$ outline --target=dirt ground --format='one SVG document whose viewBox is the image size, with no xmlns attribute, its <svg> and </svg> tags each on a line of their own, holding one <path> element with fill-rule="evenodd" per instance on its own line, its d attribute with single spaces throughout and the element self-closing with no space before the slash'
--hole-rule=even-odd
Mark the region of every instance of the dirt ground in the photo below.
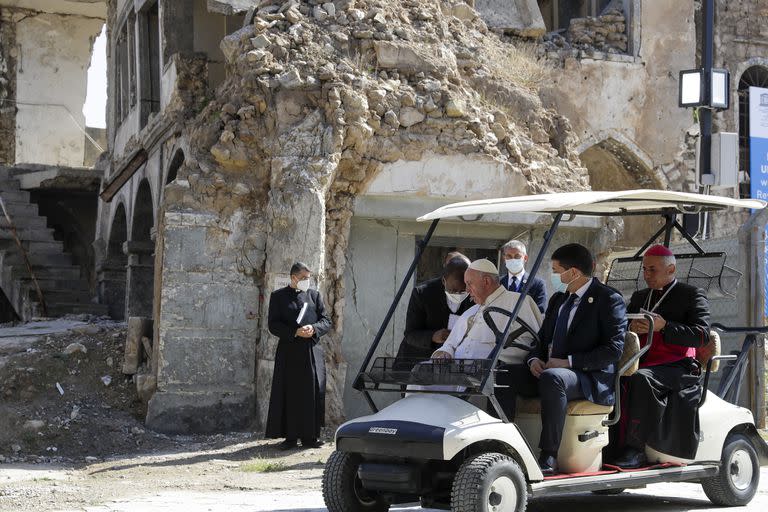
<svg viewBox="0 0 768 512">
<path fill-rule="evenodd" d="M 332 443 L 326 443 L 322 448 L 282 452 L 277 449 L 277 441 L 256 439 L 250 434 L 211 436 L 210 441 L 222 447 L 213 449 L 207 443 L 177 438 L 180 450 L 169 453 L 111 457 L 105 461 L 88 464 L 0 464 L 0 511 L 32 512 L 55 511 L 79 511 L 114 501 L 126 501 L 146 495 L 149 490 L 159 493 L 170 490 L 200 493 L 211 492 L 246 491 L 299 493 L 319 490 L 323 465 L 332 450 Z"/>
<path fill-rule="evenodd" d="M 122 373 L 126 331 L 125 324 L 102 319 L 78 316 L 62 321 L 0 326 L 0 511 L 44 511 L 77 510 L 118 499 L 124 500 L 150 489 L 187 489 L 199 491 L 246 490 L 318 490 L 323 465 L 332 449 L 330 443 L 319 449 L 281 451 L 276 448 L 279 441 L 261 439 L 261 433 L 247 432 L 226 434 L 173 436 L 153 432 L 142 426 L 146 405 L 139 400 L 133 378 Z"/>
</svg>

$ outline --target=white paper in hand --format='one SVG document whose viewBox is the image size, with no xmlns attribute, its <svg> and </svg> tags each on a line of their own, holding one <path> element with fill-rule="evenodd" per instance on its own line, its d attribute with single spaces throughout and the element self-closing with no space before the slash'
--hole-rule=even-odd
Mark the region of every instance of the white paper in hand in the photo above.
<svg viewBox="0 0 768 512">
<path fill-rule="evenodd" d="M 461 315 L 451 314 L 450 313 L 447 326 L 448 330 L 453 330 L 454 326 L 455 326 L 456 322 L 460 316 Z"/>
<path fill-rule="evenodd" d="M 298 315 L 296 320 L 297 324 L 301 325 L 301 323 L 306 312 L 308 307 L 308 303 L 304 303 Z"/>
</svg>

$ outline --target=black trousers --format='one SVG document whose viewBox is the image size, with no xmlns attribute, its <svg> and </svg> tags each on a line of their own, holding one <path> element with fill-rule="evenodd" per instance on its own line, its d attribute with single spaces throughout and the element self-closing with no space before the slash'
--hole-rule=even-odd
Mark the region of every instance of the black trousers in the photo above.
<svg viewBox="0 0 768 512">
<path fill-rule="evenodd" d="M 515 416 L 515 403 L 518 395 L 527 398 L 539 396 L 541 400 L 541 410 L 542 430 L 539 446 L 547 455 L 556 455 L 560 446 L 567 410 L 567 403 L 572 400 L 583 399 L 584 395 L 575 372 L 566 368 L 558 368 L 545 370 L 538 379 L 534 377 L 527 365 L 504 365 L 496 375 L 496 383 L 507 387 L 496 389 L 495 393 L 505 413 L 511 421 Z"/>
</svg>

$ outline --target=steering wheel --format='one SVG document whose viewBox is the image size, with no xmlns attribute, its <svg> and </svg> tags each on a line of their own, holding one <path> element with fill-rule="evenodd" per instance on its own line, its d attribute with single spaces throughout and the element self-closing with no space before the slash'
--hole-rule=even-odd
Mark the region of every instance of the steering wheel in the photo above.
<svg viewBox="0 0 768 512">
<path fill-rule="evenodd" d="M 522 326 L 510 332 L 505 342 L 503 348 L 517 348 L 529 352 L 540 342 L 537 331 L 525 321 L 519 317 L 514 321 Z M 512 316 L 510 311 L 497 307 L 492 306 L 485 309 L 483 313 L 483 318 L 494 334 L 498 338 L 503 332 L 497 327 L 490 314 L 493 313 L 498 313 L 509 318 Z M 527 331 L 533 337 L 534 343 L 530 346 L 515 342 L 518 337 Z"/>
</svg>

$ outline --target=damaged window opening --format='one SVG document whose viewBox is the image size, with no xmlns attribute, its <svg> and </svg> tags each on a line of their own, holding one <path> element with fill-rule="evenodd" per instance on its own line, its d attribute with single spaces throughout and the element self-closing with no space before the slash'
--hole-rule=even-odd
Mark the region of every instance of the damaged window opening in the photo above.
<svg viewBox="0 0 768 512">
<path fill-rule="evenodd" d="M 131 110 L 136 104 L 135 54 L 134 45 L 134 35 L 135 19 L 132 15 L 119 31 L 116 43 L 116 59 L 117 63 L 116 70 L 115 90 L 116 96 L 116 118 L 120 123 L 127 117 Z"/>
<path fill-rule="evenodd" d="M 548 32 L 554 31 L 567 30 L 572 19 L 590 16 L 598 16 L 611 4 L 613 0 L 538 0 L 538 4 Z"/>
<path fill-rule="evenodd" d="M 145 42 L 147 46 L 149 60 L 146 64 L 148 72 L 149 84 L 149 96 L 147 100 L 149 104 L 149 112 L 155 113 L 160 111 L 160 91 L 161 69 L 160 55 L 161 51 L 160 46 L 160 34 L 159 11 L 158 4 L 156 1 L 148 10 L 145 18 L 147 39 Z"/>
</svg>

